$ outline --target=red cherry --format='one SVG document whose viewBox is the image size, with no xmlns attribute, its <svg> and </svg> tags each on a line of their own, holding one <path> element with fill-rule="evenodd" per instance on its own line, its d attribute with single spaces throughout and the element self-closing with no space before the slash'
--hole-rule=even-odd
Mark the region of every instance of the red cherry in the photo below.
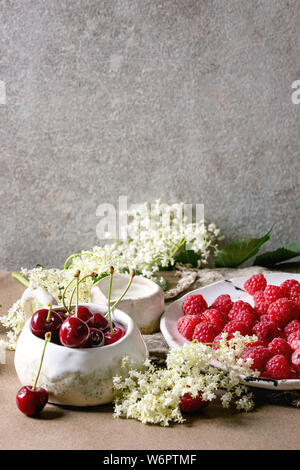
<svg viewBox="0 0 300 470">
<path fill-rule="evenodd" d="M 48 393 L 43 387 L 38 387 L 33 390 L 33 386 L 23 386 L 18 392 L 16 398 L 16 402 L 19 409 L 23 413 L 28 416 L 35 416 L 39 414 L 44 408 L 48 401 Z"/>
<path fill-rule="evenodd" d="M 109 328 L 109 323 L 107 319 L 100 313 L 97 312 L 92 315 L 91 319 L 87 322 L 89 326 L 97 329 L 104 330 L 104 331 L 108 329 L 106 328 Z"/>
<path fill-rule="evenodd" d="M 121 327 L 115 326 L 113 329 L 113 333 L 109 330 L 111 329 L 107 330 L 104 334 L 105 340 L 105 345 L 113 344 L 114 343 L 121 339 L 125 334 L 127 332 Z"/>
<path fill-rule="evenodd" d="M 85 347 L 99 347 L 104 345 L 104 335 L 102 331 L 95 328 L 90 328 L 90 334 L 86 344 L 85 343 Z"/>
<path fill-rule="evenodd" d="M 59 338 L 62 345 L 68 347 L 75 348 L 79 348 L 84 346 L 87 341 L 89 337 L 89 328 L 87 324 L 79 318 L 75 317 L 76 316 L 71 316 L 63 322 L 59 332 Z"/>
<path fill-rule="evenodd" d="M 88 322 L 93 316 L 92 314 L 87 307 L 83 306 L 78 306 L 78 312 L 77 317 L 84 321 L 84 322 Z M 72 314 L 75 315 L 75 311 L 72 311 Z"/>
<path fill-rule="evenodd" d="M 36 336 L 40 338 L 44 338 L 47 332 L 56 333 L 59 329 L 63 321 L 59 313 L 55 311 L 51 311 L 50 318 L 49 322 L 47 320 L 49 309 L 42 309 L 35 312 L 31 319 L 30 328 L 31 326 L 31 332 Z"/>
</svg>

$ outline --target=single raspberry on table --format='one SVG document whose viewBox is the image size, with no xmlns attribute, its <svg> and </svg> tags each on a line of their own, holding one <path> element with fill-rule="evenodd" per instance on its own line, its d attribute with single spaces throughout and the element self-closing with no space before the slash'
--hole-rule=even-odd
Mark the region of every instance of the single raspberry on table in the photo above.
<svg viewBox="0 0 300 470">
<path fill-rule="evenodd" d="M 183 336 L 191 342 L 192 338 L 194 331 L 196 325 L 201 322 L 200 318 L 196 315 L 186 315 L 178 319 L 177 325 L 177 329 L 182 336 Z"/>
<path fill-rule="evenodd" d="M 269 308 L 267 313 L 271 320 L 277 324 L 279 328 L 283 328 L 291 321 L 294 309 L 294 305 L 289 299 L 285 298 L 281 298 L 270 304 Z"/>
<path fill-rule="evenodd" d="M 290 377 L 291 369 L 289 362 L 286 357 L 280 354 L 278 354 L 274 356 L 267 362 L 265 371 L 268 377 L 278 380 L 283 379 L 287 379 Z"/>
<path fill-rule="evenodd" d="M 290 346 L 294 351 L 298 349 L 300 349 L 300 331 L 295 331 L 295 332 L 290 334 L 287 339 L 287 341 Z"/>
<path fill-rule="evenodd" d="M 208 308 L 207 302 L 205 301 L 204 297 L 200 294 L 196 295 L 190 295 L 183 300 L 182 306 L 182 310 L 185 316 L 186 315 L 199 315 Z"/>
<path fill-rule="evenodd" d="M 274 337 L 278 336 L 279 332 L 279 331 L 275 323 L 271 321 L 262 321 L 255 324 L 252 329 L 252 334 L 256 336 L 263 344 L 267 345 Z"/>
<path fill-rule="evenodd" d="M 233 303 L 231 299 L 230 295 L 226 294 L 222 294 L 217 297 L 213 303 L 210 308 L 216 309 L 218 310 L 222 313 L 226 315 L 228 315 L 229 312 L 232 307 Z"/>
<path fill-rule="evenodd" d="M 255 314 L 253 307 L 247 302 L 240 300 L 235 302 L 234 302 L 230 311 L 228 315 L 228 317 L 233 319 L 236 313 L 247 310 L 248 311 L 253 314 Z"/>
<path fill-rule="evenodd" d="M 204 311 L 201 316 L 201 321 L 214 324 L 217 328 L 219 333 L 223 328 L 226 322 L 226 318 L 225 317 L 222 313 L 215 309 L 209 309 L 205 311 Z"/>
<path fill-rule="evenodd" d="M 254 295 L 253 297 L 255 309 L 255 313 L 256 312 L 258 316 L 264 315 L 267 313 L 270 303 L 266 299 L 263 291 L 257 291 Z"/>
<path fill-rule="evenodd" d="M 269 285 L 265 288 L 264 292 L 264 296 L 266 301 L 270 304 L 274 302 L 279 299 L 284 297 L 282 290 L 280 286 L 273 285 Z"/>
<path fill-rule="evenodd" d="M 245 290 L 251 295 L 258 291 L 262 291 L 266 288 L 267 284 L 265 277 L 262 273 L 261 273 L 254 275 L 245 282 L 244 285 Z"/>
<path fill-rule="evenodd" d="M 300 372 L 300 349 L 296 349 L 293 353 L 291 357 L 291 363 L 292 367 L 297 373 L 298 375 Z"/>
<path fill-rule="evenodd" d="M 290 360 L 292 353 L 292 349 L 285 339 L 277 337 L 272 340 L 268 345 L 268 349 L 272 355 L 273 356 L 277 355 L 281 355 L 285 356 L 287 360 Z"/>
<path fill-rule="evenodd" d="M 299 285 L 299 282 L 297 280 L 293 279 L 291 279 L 284 281 L 280 286 L 284 297 L 285 297 L 289 298 L 290 294 L 290 291 L 293 286 L 298 285 Z"/>
<path fill-rule="evenodd" d="M 251 333 L 251 328 L 248 324 L 241 321 L 232 320 L 226 324 L 223 330 L 223 332 L 227 332 L 228 334 L 228 339 L 230 339 L 236 331 L 239 331 L 243 336 L 252 334 Z"/>
<path fill-rule="evenodd" d="M 250 326 L 252 326 L 256 320 L 256 317 L 250 311 L 246 310 L 242 310 L 237 312 L 233 315 L 230 313 L 228 317 L 231 320 L 240 321 L 246 323 Z"/>
<path fill-rule="evenodd" d="M 248 358 L 251 358 L 253 361 L 251 365 L 251 369 L 253 370 L 257 370 L 261 372 L 264 371 L 267 361 L 270 359 L 271 355 L 270 351 L 265 347 L 263 346 L 251 346 L 247 348 L 242 352 L 241 356 L 245 362 L 246 362 Z"/>
<path fill-rule="evenodd" d="M 299 308 L 300 306 L 300 284 L 299 284 L 291 287 L 289 296 L 290 300 L 292 300 Z"/>
<path fill-rule="evenodd" d="M 185 413 L 193 413 L 208 406 L 210 402 L 202 400 L 202 393 L 200 390 L 198 394 L 196 397 L 191 397 L 193 396 L 189 393 L 185 393 L 181 398 L 179 405 L 181 411 Z"/>
<path fill-rule="evenodd" d="M 192 339 L 198 341 L 202 343 L 212 343 L 218 332 L 216 325 L 206 322 L 202 322 L 197 324 L 194 330 L 193 336 Z"/>
</svg>

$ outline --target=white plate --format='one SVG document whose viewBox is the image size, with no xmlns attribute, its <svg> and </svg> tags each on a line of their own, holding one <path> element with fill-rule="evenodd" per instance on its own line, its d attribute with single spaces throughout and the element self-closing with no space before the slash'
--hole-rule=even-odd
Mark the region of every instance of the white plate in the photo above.
<svg viewBox="0 0 300 470">
<path fill-rule="evenodd" d="M 232 301 L 242 300 L 246 301 L 253 306 L 253 299 L 249 294 L 242 290 L 244 284 L 248 277 L 240 277 L 224 281 L 220 281 L 195 290 L 188 293 L 176 301 L 169 305 L 161 319 L 160 328 L 163 335 L 166 341 L 170 347 L 179 347 L 188 342 L 177 330 L 177 320 L 183 315 L 181 306 L 184 299 L 191 294 L 202 294 L 209 305 L 212 304 L 216 297 L 222 294 L 230 294 Z M 272 380 L 248 378 L 243 377 L 244 381 L 250 386 L 268 389 L 281 390 L 291 390 L 300 389 L 300 380 Z M 300 282 L 300 274 L 288 273 L 273 273 L 265 275 L 268 284 L 279 285 L 286 280 L 291 278 L 296 279 Z"/>
</svg>

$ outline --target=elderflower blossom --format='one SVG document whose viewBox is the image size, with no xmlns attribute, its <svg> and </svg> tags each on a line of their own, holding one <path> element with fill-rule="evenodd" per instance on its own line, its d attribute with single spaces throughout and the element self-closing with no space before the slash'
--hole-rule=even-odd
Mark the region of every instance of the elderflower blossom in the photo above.
<svg viewBox="0 0 300 470">
<path fill-rule="evenodd" d="M 237 331 L 231 340 L 227 340 L 227 333 L 223 333 L 218 348 L 214 349 L 202 343 L 192 342 L 170 350 L 167 357 L 167 368 L 156 368 L 148 359 L 144 365 L 143 370 L 138 371 L 132 367 L 127 356 L 123 360 L 124 376 L 115 376 L 113 380 L 115 393 L 114 410 L 114 417 L 134 418 L 144 423 L 160 424 L 167 427 L 171 422 L 184 423 L 184 418 L 181 413 L 179 405 L 181 398 L 185 393 L 189 393 L 195 398 L 200 390 L 204 401 L 213 401 L 217 396 L 217 392 L 222 388 L 221 405 L 226 408 L 233 404 L 238 410 L 249 411 L 253 408 L 254 404 L 252 396 L 247 386 L 242 383 L 241 376 L 258 376 L 258 372 L 254 372 L 251 368 L 251 361 L 243 362 L 239 357 L 246 345 L 258 339 L 253 336 L 242 336 Z"/>
<path fill-rule="evenodd" d="M 79 269 L 82 277 L 93 272 L 100 274 L 106 273 L 110 265 L 114 266 L 115 272 L 123 272 L 132 268 L 143 275 L 150 278 L 162 267 L 175 266 L 175 254 L 181 249 L 187 247 L 198 254 L 198 267 L 205 267 L 218 248 L 218 242 L 222 239 L 219 228 L 213 223 L 208 225 L 203 221 L 196 223 L 190 223 L 183 215 L 183 203 L 167 205 L 158 200 L 150 207 L 149 203 L 140 204 L 138 208 L 126 212 L 129 219 L 127 230 L 127 237 L 115 240 L 110 244 L 102 246 L 96 246 L 91 250 L 71 255 L 68 259 L 72 263 L 64 269 L 47 269 L 40 266 L 30 270 L 22 268 L 21 272 L 29 281 L 29 287 L 34 288 L 40 286 L 47 290 L 59 303 L 64 289 L 74 277 L 75 272 Z M 0 318 L 1 323 L 8 329 L 8 348 L 14 348 L 17 338 L 25 323 L 25 315 L 18 300 L 11 308 L 6 316 Z M 88 301 L 93 283 L 93 279 L 89 277 L 80 284 L 79 291 L 79 301 L 83 303 Z M 66 293 L 66 301 L 69 303 L 72 287 Z"/>
</svg>

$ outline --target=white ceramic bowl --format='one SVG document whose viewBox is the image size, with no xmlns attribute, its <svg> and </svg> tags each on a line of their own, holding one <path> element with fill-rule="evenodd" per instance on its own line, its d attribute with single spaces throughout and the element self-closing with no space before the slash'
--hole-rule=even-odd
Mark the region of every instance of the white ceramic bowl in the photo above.
<svg viewBox="0 0 300 470">
<path fill-rule="evenodd" d="M 187 293 L 179 299 L 170 304 L 162 317 L 160 326 L 162 334 L 170 347 L 179 347 L 188 342 L 177 330 L 177 321 L 183 315 L 182 310 L 182 303 L 185 298 L 192 294 L 202 294 L 209 306 L 214 301 L 216 297 L 222 294 L 230 294 L 232 301 L 243 300 L 254 306 L 253 299 L 248 293 L 243 290 L 243 285 L 248 278 L 244 277 L 240 277 L 229 280 L 217 282 Z M 277 390 L 291 390 L 300 389 L 300 380 L 289 379 L 283 380 L 272 380 L 242 377 L 247 385 L 261 388 Z M 268 284 L 279 285 L 286 280 L 291 278 L 296 279 L 300 282 L 300 274 L 288 273 L 274 273 L 270 274 L 265 274 Z"/>
<path fill-rule="evenodd" d="M 135 322 L 140 330 L 142 334 L 150 334 L 159 331 L 160 318 L 164 310 L 164 295 L 162 289 L 156 283 L 151 280 L 141 276 L 135 276 L 127 293 L 118 305 L 120 309 L 128 314 Z M 92 287 L 90 296 L 91 302 L 101 305 L 107 305 L 107 297 L 109 282 L 109 277 L 105 277 L 100 280 Z M 117 300 L 128 284 L 130 277 L 128 274 L 115 274 L 113 278 L 111 302 L 111 306 Z"/>
<path fill-rule="evenodd" d="M 76 406 L 93 406 L 111 402 L 113 398 L 112 377 L 121 372 L 121 361 L 127 354 L 137 367 L 141 366 L 148 354 L 147 349 L 140 332 L 132 319 L 125 313 L 117 309 L 112 313 L 113 321 L 126 329 L 126 334 L 117 342 L 111 345 L 93 348 L 69 348 L 52 343 L 48 343 L 38 384 L 46 389 L 49 393 L 49 401 L 56 404 Z M 45 341 L 33 335 L 30 329 L 30 317 L 26 323 L 18 339 L 15 355 L 15 367 L 20 380 L 23 385 L 33 385 L 38 369 Z M 86 306 L 93 312 L 106 313 L 108 308 L 87 302 Z M 62 307 L 53 307 L 53 310 L 62 310 Z"/>
</svg>

